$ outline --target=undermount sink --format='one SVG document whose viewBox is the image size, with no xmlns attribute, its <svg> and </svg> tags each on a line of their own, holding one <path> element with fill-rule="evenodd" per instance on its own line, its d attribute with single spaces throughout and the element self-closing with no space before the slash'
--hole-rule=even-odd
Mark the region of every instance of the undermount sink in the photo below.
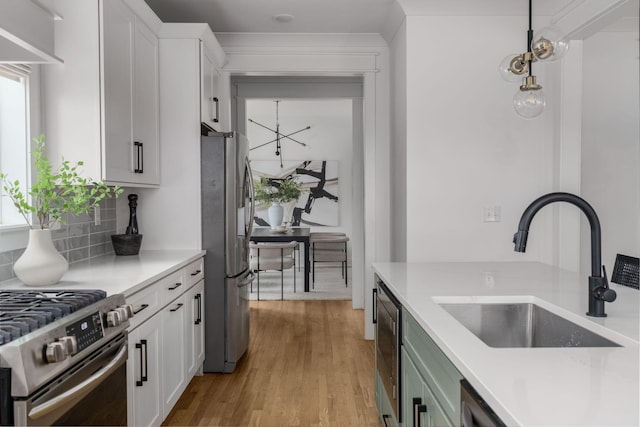
<svg viewBox="0 0 640 427">
<path fill-rule="evenodd" d="M 533 303 L 441 303 L 439 305 L 470 331 L 490 347 L 505 348 L 532 347 L 619 347 L 621 346 Z"/>
</svg>

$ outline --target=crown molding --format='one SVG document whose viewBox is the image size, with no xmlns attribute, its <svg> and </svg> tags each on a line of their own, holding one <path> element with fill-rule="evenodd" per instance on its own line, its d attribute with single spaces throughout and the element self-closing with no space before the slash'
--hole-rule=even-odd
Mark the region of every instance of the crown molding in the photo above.
<svg viewBox="0 0 640 427">
<path fill-rule="evenodd" d="M 387 44 L 380 34 L 344 34 L 296 33 L 215 33 L 222 47 L 228 52 L 238 48 L 267 48 L 271 49 L 284 48 L 302 48 L 306 49 L 313 48 L 318 49 L 325 48 L 353 50 L 368 49 L 380 49 L 387 48 Z"/>
</svg>

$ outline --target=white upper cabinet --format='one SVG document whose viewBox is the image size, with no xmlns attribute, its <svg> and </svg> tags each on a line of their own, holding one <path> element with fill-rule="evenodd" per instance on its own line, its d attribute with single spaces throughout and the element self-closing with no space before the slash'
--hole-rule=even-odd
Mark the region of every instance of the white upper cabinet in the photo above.
<svg viewBox="0 0 640 427">
<path fill-rule="evenodd" d="M 229 98 L 226 93 L 221 64 L 218 64 L 216 57 L 205 41 L 201 41 L 201 121 L 207 124 L 218 131 L 229 131 L 228 118 L 226 112 L 229 102 Z"/>
<path fill-rule="evenodd" d="M 56 53 L 65 61 L 64 65 L 54 65 L 45 69 L 45 134 L 52 160 L 62 157 L 69 160 L 84 162 L 85 176 L 110 183 L 131 186 L 154 186 L 159 184 L 159 109 L 158 38 L 134 13 L 122 0 L 56 0 L 54 4 L 62 19 L 56 22 Z"/>
<path fill-rule="evenodd" d="M 161 38 L 177 40 L 199 40 L 200 48 L 198 61 L 199 67 L 198 73 L 200 77 L 199 83 L 200 87 L 200 121 L 206 124 L 217 131 L 230 131 L 230 93 L 228 76 L 222 70 L 225 60 L 225 54 L 215 37 L 208 24 L 185 24 L 167 23 L 162 26 Z M 165 50 L 164 54 L 176 55 L 176 54 Z M 179 85 L 179 81 L 172 81 L 168 83 Z"/>
<path fill-rule="evenodd" d="M 219 111 L 220 113 L 220 100 L 217 96 L 215 88 L 219 80 L 218 73 L 213 56 L 201 41 L 200 46 L 201 50 L 200 54 L 201 66 L 201 121 L 206 124 L 217 130 L 220 122 Z"/>
</svg>

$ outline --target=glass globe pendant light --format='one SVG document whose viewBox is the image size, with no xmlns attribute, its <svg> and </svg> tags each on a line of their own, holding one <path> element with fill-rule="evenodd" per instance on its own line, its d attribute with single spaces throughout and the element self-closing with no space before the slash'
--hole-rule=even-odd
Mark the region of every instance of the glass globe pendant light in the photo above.
<svg viewBox="0 0 640 427">
<path fill-rule="evenodd" d="M 546 103 L 542 87 L 536 82 L 536 78 L 532 72 L 532 63 L 536 61 L 555 61 L 563 57 L 569 46 L 566 36 L 558 29 L 554 27 L 545 27 L 534 35 L 532 27 L 532 0 L 529 0 L 529 27 L 527 33 L 527 52 L 520 54 L 512 54 L 504 58 L 499 65 L 499 71 L 503 79 L 509 82 L 523 82 L 513 99 L 513 106 L 517 115 L 526 119 L 531 119 L 539 116 L 543 111 Z"/>
<path fill-rule="evenodd" d="M 540 115 L 543 111 L 546 103 L 542 87 L 536 83 L 536 76 L 529 76 L 524 78 L 523 84 L 513 98 L 513 104 L 516 114 L 521 117 L 527 119 L 531 119 Z"/>
</svg>

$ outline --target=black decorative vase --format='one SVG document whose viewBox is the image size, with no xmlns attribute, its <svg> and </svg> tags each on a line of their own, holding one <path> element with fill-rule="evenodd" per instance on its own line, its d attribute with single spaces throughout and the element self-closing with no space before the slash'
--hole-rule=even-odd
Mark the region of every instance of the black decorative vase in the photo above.
<svg viewBox="0 0 640 427">
<path fill-rule="evenodd" d="M 116 255 L 126 256 L 127 255 L 138 255 L 141 245 L 143 235 L 138 233 L 137 215 L 136 213 L 138 196 L 135 194 L 131 194 L 128 196 L 130 212 L 129 224 L 126 230 L 125 234 L 111 235 L 112 244 Z"/>
</svg>

